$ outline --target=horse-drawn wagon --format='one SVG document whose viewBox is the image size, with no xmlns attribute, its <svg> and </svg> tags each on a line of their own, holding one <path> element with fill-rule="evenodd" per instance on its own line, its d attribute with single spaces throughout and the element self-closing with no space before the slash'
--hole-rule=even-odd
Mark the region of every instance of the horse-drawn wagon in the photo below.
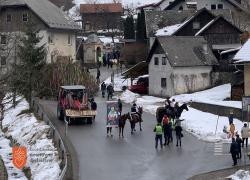
<svg viewBox="0 0 250 180">
<path fill-rule="evenodd" d="M 85 87 L 80 85 L 73 85 L 71 86 L 61 86 L 59 92 L 58 97 L 57 116 L 59 120 L 63 120 L 69 123 L 70 124 L 78 119 L 84 120 L 86 122 L 90 124 L 92 123 L 96 115 L 96 111 L 95 110 L 91 110 L 90 107 L 88 100 L 87 92 Z"/>
</svg>

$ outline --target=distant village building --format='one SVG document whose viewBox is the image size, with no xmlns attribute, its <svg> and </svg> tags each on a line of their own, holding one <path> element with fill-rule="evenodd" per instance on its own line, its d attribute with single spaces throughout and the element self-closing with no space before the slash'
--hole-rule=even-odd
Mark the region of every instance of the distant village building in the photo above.
<svg viewBox="0 0 250 180">
<path fill-rule="evenodd" d="M 103 44 L 101 40 L 100 40 L 96 34 L 92 34 L 87 37 L 86 41 L 84 41 L 83 46 L 83 52 L 84 57 L 83 59 L 85 68 L 86 67 L 91 67 L 96 66 L 99 60 L 101 60 L 103 53 Z"/>
<path fill-rule="evenodd" d="M 16 55 L 17 45 L 15 47 L 15 38 L 14 36 L 18 35 L 22 36 L 24 30 L 27 26 L 30 23 L 34 24 L 35 28 L 39 30 L 39 36 L 42 37 L 41 45 L 44 44 L 47 51 L 47 57 L 46 59 L 47 63 L 52 63 L 58 60 L 76 60 L 76 32 L 81 29 L 75 22 L 71 21 L 62 10 L 47 0 L 19 0 L 13 1 L 5 0 L 1 1 L 0 8 L 1 8 L 0 15 L 0 39 L 1 43 L 0 46 L 11 47 L 7 57 L 6 51 L 1 53 L 1 67 L 4 67 L 5 71 L 9 68 L 16 58 L 15 53 Z"/>
<path fill-rule="evenodd" d="M 65 11 L 67 11 L 73 7 L 74 5 L 73 0 L 48 0 L 51 2 L 57 6 L 57 7 L 61 8 Z"/>
<path fill-rule="evenodd" d="M 159 96 L 169 97 L 177 94 L 188 93 L 206 89 L 212 86 L 211 81 L 211 74 L 213 66 L 218 64 L 216 59 L 204 38 L 202 37 L 176 36 L 166 36 L 162 37 L 157 37 L 150 51 L 148 59 L 149 61 L 149 94 Z"/>
<path fill-rule="evenodd" d="M 107 3 L 105 4 L 81 4 L 80 7 L 80 13 L 82 17 L 82 22 L 83 27 L 82 27 L 85 33 L 91 33 L 93 32 L 102 34 L 109 33 L 119 33 L 122 29 L 122 23 L 123 25 L 122 19 L 123 11 L 122 4 L 120 3 Z"/>
</svg>

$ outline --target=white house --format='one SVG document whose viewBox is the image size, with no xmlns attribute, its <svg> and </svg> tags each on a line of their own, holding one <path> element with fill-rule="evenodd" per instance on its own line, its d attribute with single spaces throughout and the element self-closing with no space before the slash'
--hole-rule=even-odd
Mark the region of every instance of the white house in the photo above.
<svg viewBox="0 0 250 180">
<path fill-rule="evenodd" d="M 177 36 L 164 36 L 162 37 L 157 37 L 150 51 L 148 59 L 149 61 L 149 94 L 152 95 L 168 97 L 173 95 L 193 92 L 205 89 L 211 87 L 211 79 L 210 74 L 212 71 L 212 66 L 218 64 L 218 63 L 212 52 L 203 37 Z"/>
<path fill-rule="evenodd" d="M 76 32 L 82 28 L 73 21 L 59 8 L 47 0 L 17 0 L 13 1 L 7 0 L 2 0 L 0 3 L 0 38 L 1 46 L 4 47 L 10 46 L 8 43 L 15 44 L 14 38 L 17 34 L 22 35 L 28 23 L 32 22 L 36 27 L 39 31 L 39 36 L 42 37 L 41 44 L 45 44 L 47 51 L 47 63 L 55 62 L 60 59 L 76 60 Z M 5 59 L 1 63 L 1 70 L 5 67 L 8 69 L 14 61 L 15 57 L 14 56 L 15 52 L 13 52 L 15 48 L 12 44 L 12 52 L 6 58 L 4 53 L 2 51 L 1 59 Z"/>
</svg>

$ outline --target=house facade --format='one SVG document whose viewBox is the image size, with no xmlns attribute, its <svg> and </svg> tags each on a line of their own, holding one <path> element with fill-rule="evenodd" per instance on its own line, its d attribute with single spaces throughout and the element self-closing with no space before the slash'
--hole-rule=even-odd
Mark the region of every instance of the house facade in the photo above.
<svg viewBox="0 0 250 180">
<path fill-rule="evenodd" d="M 76 39 L 76 32 L 80 30 L 80 27 L 72 21 L 69 20 L 64 13 L 60 9 L 50 2 L 46 0 L 41 1 L 23 0 L 18 0 L 13 3 L 8 1 L 2 1 L 0 5 L 1 10 L 0 13 L 0 44 L 2 48 L 6 52 L 2 52 L 1 59 L 5 59 L 1 65 L 5 69 L 9 69 L 10 67 L 17 59 L 16 55 L 18 50 L 17 48 L 18 40 L 23 36 L 25 29 L 30 24 L 34 25 L 35 29 L 39 30 L 39 35 L 42 39 L 40 45 L 44 44 L 47 51 L 47 55 L 46 62 L 51 63 L 55 62 L 60 59 L 69 60 L 76 60 L 76 47 L 75 43 Z"/>
<path fill-rule="evenodd" d="M 206 42 L 203 37 L 174 37 L 166 36 L 164 37 L 158 37 L 155 41 L 150 51 L 148 59 L 149 61 L 149 94 L 158 96 L 169 97 L 177 94 L 188 93 L 206 89 L 212 86 L 210 73 L 211 74 L 213 65 L 217 65 L 217 61 L 212 52 L 208 47 Z"/>
<path fill-rule="evenodd" d="M 98 33 L 102 34 L 107 33 L 119 33 L 120 30 L 122 30 L 122 20 L 121 16 L 123 15 L 123 11 L 122 4 L 120 3 L 107 3 L 105 4 L 81 4 L 80 7 L 80 11 L 82 18 L 82 27 L 85 33 Z"/>
</svg>

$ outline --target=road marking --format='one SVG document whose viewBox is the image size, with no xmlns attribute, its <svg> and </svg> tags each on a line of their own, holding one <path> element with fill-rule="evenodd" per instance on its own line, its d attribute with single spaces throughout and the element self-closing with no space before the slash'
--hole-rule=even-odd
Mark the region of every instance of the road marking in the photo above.
<svg viewBox="0 0 250 180">
<path fill-rule="evenodd" d="M 214 154 L 215 156 L 230 155 L 230 153 L 225 153 L 223 147 L 224 149 L 223 142 L 217 142 L 215 143 L 214 144 Z"/>
</svg>

